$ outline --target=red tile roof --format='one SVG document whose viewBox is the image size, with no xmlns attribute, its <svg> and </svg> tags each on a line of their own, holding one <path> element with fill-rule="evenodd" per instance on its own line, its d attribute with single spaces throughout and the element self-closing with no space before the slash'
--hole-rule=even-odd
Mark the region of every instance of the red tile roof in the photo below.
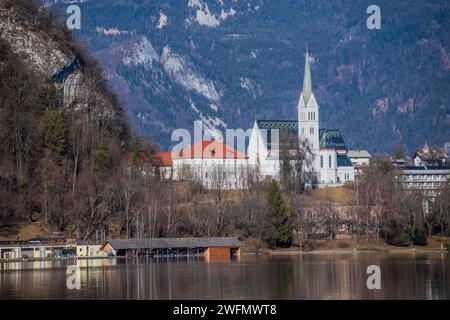
<svg viewBox="0 0 450 320">
<path fill-rule="evenodd" d="M 154 165 L 161 167 L 169 167 L 173 165 L 173 159 L 180 158 L 195 159 L 193 158 L 214 159 L 246 159 L 248 158 L 246 154 L 236 150 L 228 145 L 215 141 L 199 141 L 178 152 L 158 152 L 152 161 Z M 138 153 L 139 160 L 143 161 L 146 156 L 142 153 Z M 128 160 L 132 161 L 133 153 L 128 153 Z"/>
<path fill-rule="evenodd" d="M 225 159 L 246 159 L 247 155 L 235 149 L 230 146 L 217 141 L 199 141 L 178 152 L 174 157 L 181 158 L 207 158 L 214 159 L 212 158 Z"/>
<path fill-rule="evenodd" d="M 155 165 L 164 167 L 167 166 L 172 166 L 172 159 L 171 152 L 160 152 L 156 154 Z"/>
</svg>

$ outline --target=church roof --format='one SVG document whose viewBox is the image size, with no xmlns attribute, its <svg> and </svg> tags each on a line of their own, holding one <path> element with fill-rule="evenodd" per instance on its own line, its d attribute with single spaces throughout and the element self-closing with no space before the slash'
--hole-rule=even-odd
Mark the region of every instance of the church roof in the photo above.
<svg viewBox="0 0 450 320">
<path fill-rule="evenodd" d="M 320 129 L 319 132 L 319 140 L 320 148 L 323 149 L 347 150 L 346 144 L 340 131 L 336 130 Z"/>
<path fill-rule="evenodd" d="M 308 51 L 306 48 L 305 63 L 304 80 L 303 85 L 302 96 L 304 97 L 305 103 L 306 105 L 312 93 L 312 85 L 310 67 L 310 60 Z"/>
<path fill-rule="evenodd" d="M 297 121 L 287 120 L 257 120 L 257 125 L 259 129 L 271 130 L 274 129 L 289 131 L 293 131 L 297 132 L 298 130 L 298 123 Z"/>
<path fill-rule="evenodd" d="M 320 129 L 319 132 L 319 140 L 321 149 L 326 149 L 347 150 L 346 144 L 340 131 L 336 130 Z M 280 132 L 284 131 L 286 132 L 298 134 L 298 121 L 292 120 L 258 120 L 256 121 L 258 129 L 269 130 L 274 130 L 278 129 Z"/>
<path fill-rule="evenodd" d="M 340 167 L 353 167 L 353 165 L 351 161 L 350 160 L 347 155 L 343 155 L 339 154 L 337 156 L 337 166 Z"/>
</svg>

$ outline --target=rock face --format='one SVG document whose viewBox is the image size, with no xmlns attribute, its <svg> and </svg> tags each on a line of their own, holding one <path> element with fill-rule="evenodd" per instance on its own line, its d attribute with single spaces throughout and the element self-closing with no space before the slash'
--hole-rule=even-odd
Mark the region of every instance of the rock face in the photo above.
<svg viewBox="0 0 450 320">
<path fill-rule="evenodd" d="M 105 127 L 120 133 L 125 133 L 127 130 L 121 110 L 114 97 L 105 85 L 100 72 L 92 61 L 83 54 L 80 49 L 71 41 L 70 36 L 62 31 L 60 27 L 55 25 L 51 18 L 47 21 L 43 19 L 44 13 L 36 6 L 31 3 L 28 5 L 16 4 L 12 1 L 1 1 L 0 6 L 0 37 L 9 47 L 12 52 L 32 71 L 51 81 L 59 88 L 62 95 L 63 107 L 87 111 Z"/>
<path fill-rule="evenodd" d="M 430 144 L 442 146 L 450 139 L 450 87 L 449 2 L 429 2 L 380 0 L 377 4 L 381 9 L 382 30 L 368 30 L 366 24 L 368 3 L 364 0 L 347 1 L 195 0 L 176 1 L 154 0 L 73 1 L 46 0 L 64 13 L 69 3 L 79 5 L 82 13 L 82 29 L 75 34 L 82 38 L 104 68 L 106 78 L 128 107 L 127 112 L 130 120 L 141 133 L 149 134 L 166 146 L 170 144 L 170 134 L 174 128 L 192 128 L 193 120 L 201 119 L 209 126 L 250 129 L 255 119 L 295 119 L 302 80 L 305 46 L 307 41 L 312 54 L 313 84 L 321 113 L 321 127 L 341 129 L 350 148 L 367 149 L 372 153 L 394 151 L 398 141 L 403 141 L 409 154 L 426 141 Z"/>
</svg>

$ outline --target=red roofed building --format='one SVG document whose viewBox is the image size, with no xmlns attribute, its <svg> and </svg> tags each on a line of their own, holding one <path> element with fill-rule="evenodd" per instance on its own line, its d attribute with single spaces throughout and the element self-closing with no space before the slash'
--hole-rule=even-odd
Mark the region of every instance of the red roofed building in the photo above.
<svg viewBox="0 0 450 320">
<path fill-rule="evenodd" d="M 250 171 L 248 165 L 248 158 L 246 154 L 218 141 L 207 141 L 203 140 L 179 150 L 168 152 L 161 152 L 157 154 L 159 160 L 162 176 L 166 178 L 172 178 L 175 180 L 195 180 L 199 182 L 206 188 L 237 189 L 246 188 Z"/>
</svg>

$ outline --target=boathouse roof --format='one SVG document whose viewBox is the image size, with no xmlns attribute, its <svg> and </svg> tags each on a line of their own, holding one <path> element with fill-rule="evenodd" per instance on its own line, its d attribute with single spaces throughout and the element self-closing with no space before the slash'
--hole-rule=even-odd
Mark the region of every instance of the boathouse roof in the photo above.
<svg viewBox="0 0 450 320">
<path fill-rule="evenodd" d="M 158 238 L 136 239 L 118 239 L 106 240 L 115 250 L 130 249 L 140 249 L 153 248 L 157 249 L 164 248 L 189 248 L 228 247 L 237 248 L 242 246 L 236 237 L 198 237 L 194 238 Z"/>
</svg>

